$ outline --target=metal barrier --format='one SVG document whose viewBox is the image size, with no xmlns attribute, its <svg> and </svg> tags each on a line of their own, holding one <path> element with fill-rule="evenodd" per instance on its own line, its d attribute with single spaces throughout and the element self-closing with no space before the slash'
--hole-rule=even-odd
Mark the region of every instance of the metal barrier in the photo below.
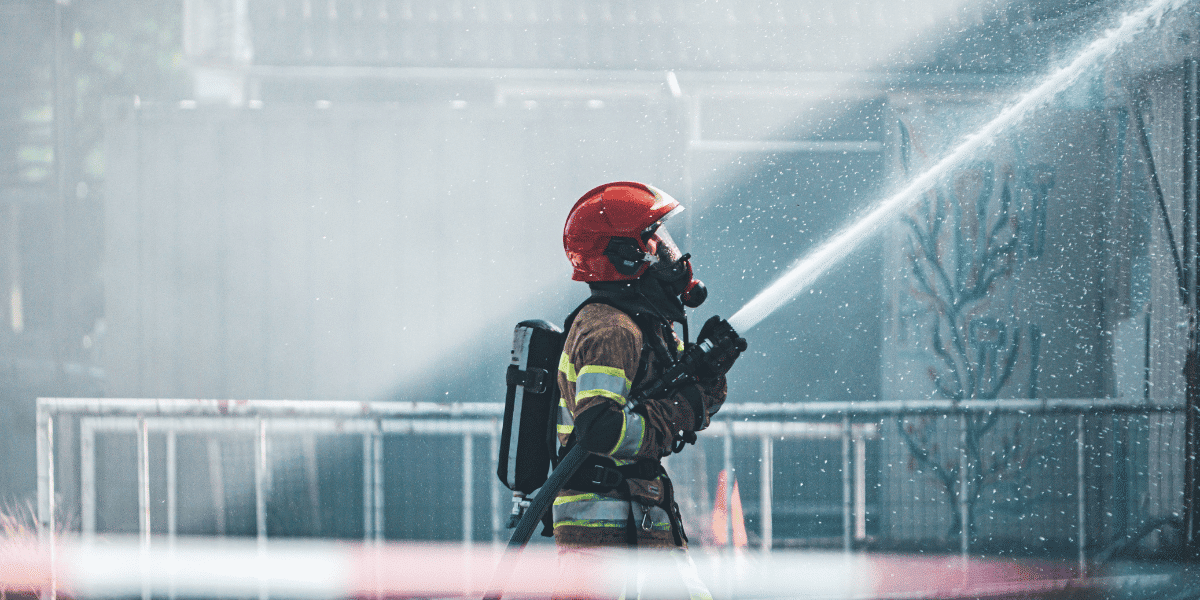
<svg viewBox="0 0 1200 600">
<path fill-rule="evenodd" d="M 71 418 L 78 427 L 78 456 L 80 528 L 85 540 L 97 532 L 96 434 L 124 430 L 137 438 L 138 530 L 145 545 L 150 543 L 152 502 L 165 502 L 167 538 L 175 537 L 178 514 L 176 436 L 239 432 L 253 435 L 254 522 L 257 538 L 264 543 L 268 535 L 267 505 L 272 468 L 271 435 L 347 434 L 362 437 L 362 509 L 363 538 L 383 541 L 385 520 L 385 471 L 383 463 L 383 436 L 397 434 L 437 434 L 461 437 L 462 461 L 461 487 L 464 542 L 471 542 L 479 509 L 476 505 L 476 437 L 489 438 L 489 460 L 498 453 L 502 405 L 494 403 L 420 403 L 328 401 L 247 401 L 41 398 L 38 402 L 38 517 L 43 535 L 52 536 L 56 529 L 56 455 L 56 422 Z M 1087 488 L 1084 475 L 1088 445 L 1086 415 L 1165 415 L 1156 426 L 1164 432 L 1147 440 L 1160 446 L 1144 457 L 1147 472 L 1171 473 L 1182 464 L 1182 445 L 1173 446 L 1183 408 L 1128 403 L 1118 400 L 1016 400 L 951 403 L 947 401 L 818 402 L 795 404 L 730 404 L 701 437 L 707 444 L 722 440 L 722 464 L 728 472 L 734 469 L 733 439 L 758 439 L 761 465 L 759 508 L 761 548 L 769 551 L 774 540 L 773 521 L 777 500 L 771 492 L 776 487 L 775 442 L 793 439 L 841 440 L 842 546 L 849 552 L 856 540 L 866 539 L 868 478 L 881 476 L 867 472 L 867 440 L 880 440 L 894 419 L 926 416 L 966 421 L 966 414 L 993 413 L 1073 421 L 1075 483 L 1069 495 L 1076 506 L 1074 529 L 1081 571 L 1087 567 Z M 166 498 L 151 498 L 150 433 L 165 435 Z M 493 541 L 503 538 L 502 518 L 507 511 L 497 477 L 491 476 L 489 515 Z M 209 442 L 210 477 L 221 486 L 220 449 Z M 1155 483 L 1163 488 L 1164 512 L 1172 510 L 1175 482 Z M 304 452 L 306 465 L 313 465 L 312 442 Z M 964 555 L 970 547 L 965 527 L 961 545 Z M 725 487 L 725 507 L 730 505 L 731 486 Z"/>
<path fill-rule="evenodd" d="M 967 449 L 961 438 L 969 417 L 995 414 L 1015 420 L 1039 419 L 1044 425 L 1036 445 L 1044 449 L 1055 445 L 1059 455 L 1054 460 L 1071 459 L 1068 466 L 1058 466 L 1058 472 L 1069 474 L 1069 481 L 1039 482 L 1063 488 L 1062 497 L 1075 507 L 1073 517 L 1056 519 L 1061 524 L 1067 521 L 1077 548 L 1079 576 L 1086 576 L 1089 546 L 1112 546 L 1145 534 L 1146 524 L 1175 516 L 1182 510 L 1185 407 L 1112 399 L 1005 399 L 999 400 L 954 402 L 942 400 L 842 402 L 821 402 L 786 404 L 737 404 L 722 410 L 726 419 L 779 419 L 852 423 L 870 422 L 879 425 L 878 435 L 885 437 L 896 430 L 903 420 L 921 416 L 946 420 L 942 440 L 965 462 Z M 1112 498 L 1089 496 L 1089 481 L 1113 477 L 1122 471 L 1128 471 L 1120 484 L 1142 486 L 1138 498 L 1125 498 L 1125 515 L 1113 515 Z M 1125 434 L 1127 443 L 1140 447 L 1123 449 L 1124 457 L 1114 455 L 1095 438 Z M 970 552 L 970 540 L 966 526 L 959 531 L 960 550 L 964 557 Z M 1093 515 L 1105 515 L 1109 521 L 1120 519 L 1121 525 L 1088 522 L 1089 506 Z M 897 512 L 897 520 L 911 519 L 904 506 L 882 507 Z M 966 495 L 960 494 L 958 506 L 948 507 L 960 512 L 966 522 Z M 1088 530 L 1106 530 L 1106 539 L 1088 540 Z M 968 469 L 959 468 L 958 487 L 965 489 Z M 1116 426 L 1102 422 L 1102 418 L 1122 419 Z M 1140 426 L 1136 436 L 1128 431 Z M 1119 431 L 1102 431 L 1106 426 Z M 902 442 L 893 441 L 894 446 L 903 446 Z"/>
<path fill-rule="evenodd" d="M 176 536 L 178 511 L 177 436 L 181 434 L 212 434 L 237 432 L 254 435 L 254 509 L 257 537 L 267 538 L 266 506 L 272 469 L 271 434 L 308 435 L 304 453 L 306 465 L 313 465 L 312 435 L 324 432 L 362 436 L 362 494 L 364 538 L 379 540 L 384 538 L 384 476 L 382 446 L 384 434 L 439 434 L 460 436 L 463 460 L 462 485 L 464 542 L 470 540 L 476 513 L 472 459 L 477 436 L 489 438 L 489 458 L 498 453 L 502 405 L 490 403 L 459 404 L 329 401 L 243 401 L 43 398 L 38 400 L 38 517 L 45 532 L 56 530 L 56 464 L 54 452 L 56 419 L 73 418 L 78 423 L 80 531 L 86 540 L 97 533 L 96 435 L 103 432 L 128 432 L 137 438 L 138 533 L 149 542 L 151 503 L 157 501 L 166 504 L 166 536 Z M 861 441 L 877 436 L 878 427 L 875 423 L 717 420 L 704 435 L 724 439 L 723 466 L 733 471 L 733 438 L 758 438 L 763 462 L 771 465 L 774 439 L 842 439 L 844 483 L 843 514 L 846 544 L 865 535 L 865 448 Z M 150 498 L 150 433 L 165 435 L 166 498 Z M 502 518 L 508 509 L 500 499 L 506 494 L 495 477 L 491 477 L 490 521 L 494 540 L 503 537 Z M 210 437 L 207 448 L 215 505 L 224 497 L 220 446 Z M 771 548 L 772 497 L 768 492 L 761 497 L 762 548 Z M 772 468 L 762 470 L 762 490 L 771 490 Z M 747 413 L 743 407 L 726 407 L 731 417 Z"/>
<path fill-rule="evenodd" d="M 462 436 L 464 456 L 472 456 L 475 436 L 489 435 L 494 451 L 498 446 L 500 405 L 484 404 L 385 403 L 326 401 L 249 401 L 101 399 L 42 399 L 38 400 L 38 511 L 43 530 L 55 531 L 55 461 L 53 452 L 56 418 L 70 416 L 78 418 L 80 461 L 79 477 L 81 533 L 86 539 L 96 532 L 96 432 L 127 431 L 137 435 L 138 508 L 140 534 L 148 540 L 150 533 L 150 472 L 149 433 L 162 432 L 166 437 L 167 536 L 176 535 L 176 436 L 181 433 L 212 433 L 242 432 L 254 434 L 254 465 L 253 469 L 256 529 L 259 539 L 267 538 L 266 501 L 272 461 L 268 434 L 302 434 L 333 433 L 362 436 L 363 459 L 362 479 L 364 538 L 382 539 L 383 478 L 381 452 L 383 434 L 446 434 Z M 219 446 L 210 442 L 208 447 L 217 487 L 223 487 Z M 467 501 L 462 517 L 469 533 L 474 510 Z M 464 489 L 470 490 L 474 479 L 467 472 L 463 479 Z"/>
</svg>

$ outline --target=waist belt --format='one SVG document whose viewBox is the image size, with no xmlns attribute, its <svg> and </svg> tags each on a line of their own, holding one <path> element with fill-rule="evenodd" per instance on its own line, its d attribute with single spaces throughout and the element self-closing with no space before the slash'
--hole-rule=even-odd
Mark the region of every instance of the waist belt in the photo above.
<svg viewBox="0 0 1200 600">
<path fill-rule="evenodd" d="M 591 453 L 565 486 L 568 489 L 597 493 L 605 493 L 625 486 L 626 479 L 652 480 L 666 473 L 659 461 L 644 459 L 625 465 L 618 465 L 611 459 Z"/>
<path fill-rule="evenodd" d="M 628 465 L 618 465 L 610 458 L 590 453 L 582 465 L 564 487 L 572 490 L 596 493 L 606 493 L 621 487 L 627 496 L 629 491 L 626 481 L 630 479 L 651 480 L 667 474 L 658 460 L 642 459 Z M 666 487 L 664 495 L 659 505 L 666 510 L 671 524 L 671 530 L 676 546 L 682 546 L 687 543 L 687 537 L 683 530 L 682 520 L 677 503 L 675 502 L 673 486 L 669 478 L 664 477 L 663 482 Z M 626 529 L 626 543 L 632 546 L 637 546 L 637 535 L 631 514 Z"/>
</svg>

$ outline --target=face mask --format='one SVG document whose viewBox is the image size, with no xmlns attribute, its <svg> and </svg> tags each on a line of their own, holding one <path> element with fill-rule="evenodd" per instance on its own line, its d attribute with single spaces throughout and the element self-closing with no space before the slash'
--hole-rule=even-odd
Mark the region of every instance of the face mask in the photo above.
<svg viewBox="0 0 1200 600">
<path fill-rule="evenodd" d="M 660 260 L 650 272 L 662 282 L 664 287 L 673 295 L 678 295 L 685 306 L 692 308 L 698 307 L 707 299 L 707 290 L 704 284 L 699 280 L 694 278 L 692 266 L 690 262 L 690 254 L 685 254 L 672 263 Z"/>
<path fill-rule="evenodd" d="M 666 290 L 672 295 L 679 296 L 684 305 L 691 308 L 699 307 L 707 297 L 707 290 L 703 283 L 695 278 L 690 260 L 690 254 L 680 255 L 679 249 L 665 228 L 659 228 L 654 235 L 657 245 L 655 252 L 658 259 L 649 269 L 649 274 L 661 282 Z"/>
</svg>

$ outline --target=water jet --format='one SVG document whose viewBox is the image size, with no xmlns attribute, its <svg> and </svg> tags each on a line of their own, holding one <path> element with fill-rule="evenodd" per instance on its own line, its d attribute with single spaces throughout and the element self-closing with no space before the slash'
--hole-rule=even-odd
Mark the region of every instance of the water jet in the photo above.
<svg viewBox="0 0 1200 600">
<path fill-rule="evenodd" d="M 1006 130 L 1017 124 L 1039 107 L 1073 84 L 1085 71 L 1109 57 L 1140 32 L 1155 25 L 1165 13 L 1187 4 L 1191 0 L 1154 0 L 1142 9 L 1127 13 L 1119 19 L 1119 23 L 1085 48 L 1068 64 L 1050 74 L 978 130 L 968 135 L 944 157 L 906 184 L 897 192 L 883 200 L 861 218 L 853 222 L 795 262 L 778 278 L 729 318 L 729 322 L 738 332 L 745 333 L 812 284 L 818 278 L 899 214 L 914 204 L 921 195 L 948 174 L 974 158 Z"/>
</svg>

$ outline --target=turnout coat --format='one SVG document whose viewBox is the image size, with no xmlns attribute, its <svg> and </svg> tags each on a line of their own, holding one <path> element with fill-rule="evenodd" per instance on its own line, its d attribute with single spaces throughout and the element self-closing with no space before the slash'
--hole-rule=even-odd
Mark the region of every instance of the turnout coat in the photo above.
<svg viewBox="0 0 1200 600">
<path fill-rule="evenodd" d="M 585 440 L 585 447 L 592 453 L 587 463 L 557 496 L 553 505 L 553 534 L 560 549 L 629 546 L 666 548 L 687 547 L 670 483 L 659 460 L 670 454 L 678 431 L 698 431 L 708 426 L 711 417 L 725 400 L 726 384 L 724 375 L 709 384 L 689 383 L 665 398 L 651 398 L 635 405 L 629 399 L 641 383 L 653 380 L 667 361 L 677 358 L 685 346 L 664 319 L 650 320 L 640 314 L 641 328 L 630 315 L 608 304 L 598 302 L 582 306 L 568 331 L 557 375 L 561 395 L 557 428 L 560 444 L 565 446 L 574 434 Z M 596 480 L 597 464 L 619 466 L 627 476 L 612 489 L 584 484 L 583 480 Z M 705 407 L 698 415 L 694 406 Z"/>
</svg>

